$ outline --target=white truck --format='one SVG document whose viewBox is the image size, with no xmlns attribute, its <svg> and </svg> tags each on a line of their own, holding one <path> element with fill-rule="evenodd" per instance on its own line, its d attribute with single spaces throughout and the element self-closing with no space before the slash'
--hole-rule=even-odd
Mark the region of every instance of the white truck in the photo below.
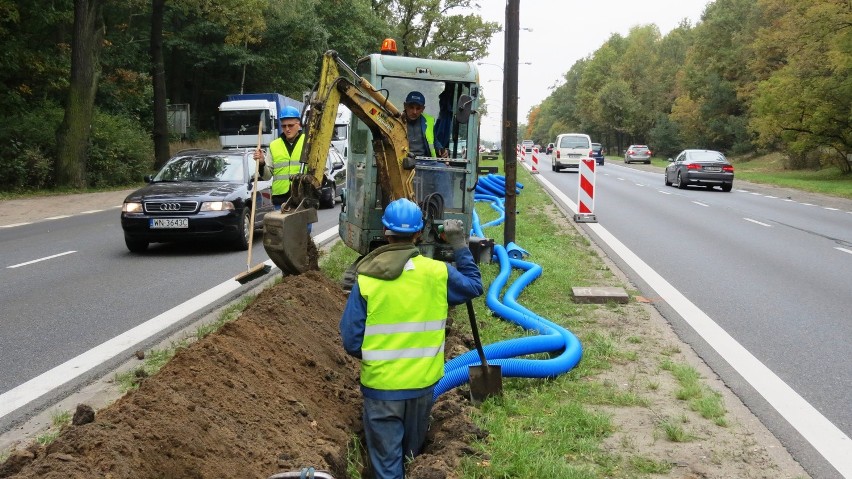
<svg viewBox="0 0 852 479">
<path fill-rule="evenodd" d="M 350 110 L 342 104 L 338 106 L 334 130 L 332 137 L 332 144 L 345 159 L 348 159 L 348 142 L 350 131 L 351 118 L 352 114 Z"/>
</svg>

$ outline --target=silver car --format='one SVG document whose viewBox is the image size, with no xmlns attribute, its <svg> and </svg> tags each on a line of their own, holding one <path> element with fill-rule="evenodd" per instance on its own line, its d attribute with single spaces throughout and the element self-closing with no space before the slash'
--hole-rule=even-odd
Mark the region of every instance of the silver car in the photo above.
<svg viewBox="0 0 852 479">
<path fill-rule="evenodd" d="M 649 149 L 647 145 L 630 145 L 625 153 L 624 159 L 624 163 L 628 164 L 634 162 L 642 162 L 650 165 L 652 152 Z"/>
<path fill-rule="evenodd" d="M 665 186 L 673 186 L 683 189 L 690 185 L 704 186 L 709 189 L 720 186 L 723 192 L 731 192 L 734 176 L 734 168 L 721 152 L 710 150 L 693 150 L 683 150 L 675 159 L 670 159 L 665 171 Z"/>
</svg>

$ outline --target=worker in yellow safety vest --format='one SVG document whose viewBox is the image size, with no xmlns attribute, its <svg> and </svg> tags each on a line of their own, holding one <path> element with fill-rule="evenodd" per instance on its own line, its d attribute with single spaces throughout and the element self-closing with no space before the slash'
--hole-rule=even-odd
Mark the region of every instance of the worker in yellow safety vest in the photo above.
<svg viewBox="0 0 852 479">
<path fill-rule="evenodd" d="M 420 207 L 410 200 L 403 198 L 391 202 L 385 209 L 382 220 L 388 244 L 375 249 L 356 264 L 357 279 L 349 295 L 340 323 L 342 342 L 347 353 L 361 360 L 360 382 L 363 399 L 363 420 L 368 450 L 376 479 L 403 479 L 405 459 L 418 455 L 426 439 L 435 385 L 443 377 L 445 330 L 450 305 L 458 305 L 482 294 L 483 289 L 480 272 L 469 249 L 462 220 L 444 220 L 444 236 L 454 251 L 455 266 L 421 255 L 416 245 L 424 224 Z"/>
<path fill-rule="evenodd" d="M 279 137 L 271 142 L 269 146 L 269 151 L 271 158 L 272 179 L 273 179 L 271 191 L 273 204 L 276 210 L 289 199 L 291 183 L 290 176 L 300 172 L 300 160 L 304 143 L 304 136 L 301 131 L 301 116 L 299 110 L 291 106 L 285 106 L 279 114 L 279 123 L 282 131 Z M 260 149 L 255 151 L 254 157 L 262 166 L 265 162 L 265 156 Z"/>
</svg>

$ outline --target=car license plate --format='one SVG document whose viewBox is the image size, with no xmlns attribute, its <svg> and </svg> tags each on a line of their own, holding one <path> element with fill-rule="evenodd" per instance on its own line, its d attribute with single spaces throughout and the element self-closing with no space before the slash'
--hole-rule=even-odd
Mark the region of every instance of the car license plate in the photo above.
<svg viewBox="0 0 852 479">
<path fill-rule="evenodd" d="M 713 172 L 720 172 L 722 168 L 718 167 L 706 167 L 705 166 L 704 171 Z"/>
<path fill-rule="evenodd" d="M 150 229 L 165 229 L 188 228 L 188 218 L 154 218 L 150 220 Z"/>
</svg>

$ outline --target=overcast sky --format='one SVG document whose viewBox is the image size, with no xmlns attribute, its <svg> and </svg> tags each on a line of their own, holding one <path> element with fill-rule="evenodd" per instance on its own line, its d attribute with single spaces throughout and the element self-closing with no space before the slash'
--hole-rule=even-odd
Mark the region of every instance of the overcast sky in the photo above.
<svg viewBox="0 0 852 479">
<path fill-rule="evenodd" d="M 626 37 L 631 27 L 638 25 L 656 24 L 664 36 L 686 18 L 695 26 L 710 0 L 602 0 L 580 1 L 520 0 L 519 14 L 520 26 L 519 39 L 518 104 L 518 122 L 524 124 L 530 109 L 548 96 L 552 87 L 559 82 L 576 61 L 592 54 L 615 32 Z M 494 36 L 489 48 L 489 54 L 479 66 L 480 80 L 487 98 L 490 112 L 483 120 L 481 130 L 482 138 L 487 141 L 499 141 L 501 136 L 500 121 L 502 113 L 502 90 L 504 35 L 500 32 Z M 506 0 L 477 0 L 481 8 L 477 11 L 486 21 L 495 21 L 505 26 Z"/>
</svg>

